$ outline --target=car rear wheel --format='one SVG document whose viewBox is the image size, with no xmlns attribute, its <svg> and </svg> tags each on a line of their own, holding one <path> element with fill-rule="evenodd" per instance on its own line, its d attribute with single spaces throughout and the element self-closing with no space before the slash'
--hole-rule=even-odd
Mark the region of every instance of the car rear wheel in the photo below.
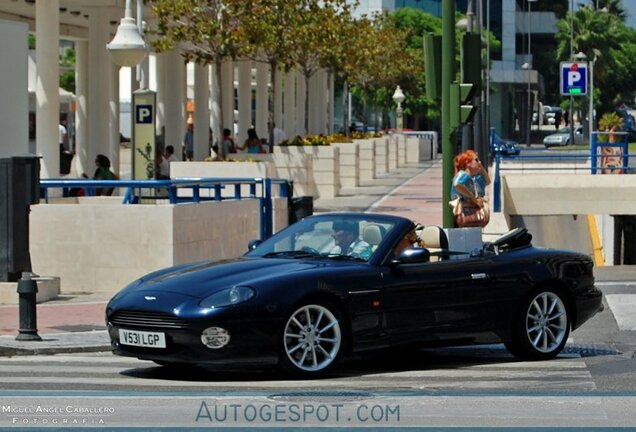
<svg viewBox="0 0 636 432">
<path fill-rule="evenodd" d="M 283 341 L 280 356 L 281 366 L 286 370 L 298 375 L 309 376 L 318 376 L 323 374 L 335 367 L 343 357 L 345 342 L 345 333 L 343 316 L 338 308 L 326 302 L 316 302 L 303 305 L 291 313 L 284 327 L 282 337 Z"/>
<path fill-rule="evenodd" d="M 532 360 L 544 360 L 556 357 L 562 350 L 566 344 L 570 329 L 571 323 L 566 303 L 563 297 L 558 291 L 548 288 L 533 293 L 524 303 L 514 325 L 514 336 L 513 340 L 505 343 L 508 350 L 517 357 Z"/>
</svg>

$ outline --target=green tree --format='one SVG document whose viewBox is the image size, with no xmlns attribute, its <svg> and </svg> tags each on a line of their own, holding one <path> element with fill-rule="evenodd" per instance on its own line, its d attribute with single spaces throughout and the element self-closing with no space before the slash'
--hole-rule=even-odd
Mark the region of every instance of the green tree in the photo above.
<svg viewBox="0 0 636 432">
<path fill-rule="evenodd" d="M 156 37 L 151 44 L 159 52 L 180 49 L 185 60 L 205 65 L 210 64 L 214 65 L 217 78 L 215 87 L 212 92 L 212 100 L 215 105 L 222 106 L 222 100 L 221 89 L 223 85 L 221 78 L 221 67 L 223 59 L 248 55 L 254 50 L 253 46 L 247 38 L 242 23 L 245 2 L 241 0 L 152 0 L 152 7 L 157 20 L 155 26 L 151 31 Z M 218 137 L 222 136 L 221 130 L 223 122 L 222 110 L 219 110 L 221 116 L 219 124 L 213 124 L 213 134 Z M 222 153 L 222 145 L 219 148 Z M 221 153 L 220 157 L 226 156 Z"/>
<path fill-rule="evenodd" d="M 269 96 L 268 111 L 269 128 L 268 133 L 270 142 L 273 142 L 274 110 L 274 102 L 279 89 L 276 84 L 278 80 L 277 75 L 281 70 L 288 71 L 294 63 L 289 54 L 295 41 L 293 29 L 295 25 L 296 12 L 300 2 L 296 0 L 254 0 L 243 4 L 243 23 L 242 27 L 246 37 L 256 48 L 248 54 L 253 60 L 268 64 L 270 74 L 271 90 Z"/>
<path fill-rule="evenodd" d="M 332 46 L 329 42 L 341 43 L 342 39 L 337 36 L 341 26 L 345 27 L 352 17 L 350 7 L 345 0 L 302 0 L 295 17 L 295 24 L 293 28 L 294 36 L 294 45 L 289 53 L 293 62 L 300 70 L 305 80 L 304 130 L 308 131 L 309 83 L 310 78 L 332 57 L 334 52 L 341 51 L 337 46 Z"/>
<path fill-rule="evenodd" d="M 556 53 L 559 60 L 566 61 L 571 58 L 571 53 L 575 54 L 581 52 L 587 56 L 588 60 L 594 61 L 594 98 L 596 103 L 597 111 L 601 113 L 613 110 L 617 103 L 626 100 L 632 100 L 636 87 L 636 73 L 630 61 L 636 53 L 636 32 L 626 26 L 619 11 L 615 14 L 608 11 L 602 11 L 594 9 L 594 2 L 587 6 L 579 9 L 565 18 L 558 21 L 558 31 L 556 35 L 557 45 Z M 569 44 L 572 37 L 572 46 Z"/>
<path fill-rule="evenodd" d="M 60 87 L 72 93 L 75 93 L 75 65 L 76 61 L 75 50 L 68 47 L 60 57 L 60 65 L 61 69 L 60 80 Z"/>
</svg>

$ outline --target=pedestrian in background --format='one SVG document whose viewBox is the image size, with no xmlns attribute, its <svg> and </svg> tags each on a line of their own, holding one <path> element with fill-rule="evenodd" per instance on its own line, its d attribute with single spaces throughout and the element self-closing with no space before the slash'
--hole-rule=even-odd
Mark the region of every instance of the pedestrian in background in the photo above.
<svg viewBox="0 0 636 432">
<path fill-rule="evenodd" d="M 194 133 L 193 135 L 194 126 L 192 118 L 188 118 L 187 123 L 187 129 L 183 140 L 184 156 L 184 160 L 190 161 L 193 159 L 194 139 Z"/>
<path fill-rule="evenodd" d="M 111 164 L 109 158 L 102 154 L 98 154 L 95 159 L 96 169 L 92 178 L 95 180 L 118 180 L 117 175 L 110 170 Z M 95 188 L 95 194 L 99 196 L 99 195 L 108 196 L 112 195 L 114 188 Z M 88 177 L 84 172 L 81 177 L 88 178 Z"/>
<path fill-rule="evenodd" d="M 237 148 L 242 151 L 247 150 L 248 153 L 254 154 L 262 152 L 262 146 L 261 141 L 258 136 L 256 132 L 255 128 L 251 127 L 253 128 L 248 129 L 248 137 L 244 142 L 243 146 Z"/>
<path fill-rule="evenodd" d="M 484 227 L 489 221 L 490 215 L 488 205 L 485 199 L 486 186 L 490 184 L 490 178 L 486 169 L 482 164 L 476 152 L 472 150 L 466 150 L 455 157 L 454 161 L 455 169 L 455 174 L 451 188 L 451 200 L 449 203 L 453 208 L 456 224 L 459 227 Z"/>
</svg>

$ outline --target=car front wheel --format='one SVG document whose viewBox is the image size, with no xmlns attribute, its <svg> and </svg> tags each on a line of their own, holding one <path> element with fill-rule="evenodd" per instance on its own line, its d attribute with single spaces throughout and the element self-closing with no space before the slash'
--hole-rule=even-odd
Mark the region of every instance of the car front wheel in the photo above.
<svg viewBox="0 0 636 432">
<path fill-rule="evenodd" d="M 556 357 L 563 349 L 567 341 L 571 324 L 566 304 L 561 294 L 554 289 L 546 289 L 533 293 L 524 303 L 514 325 L 514 339 L 505 344 L 508 350 L 517 357 L 532 360 L 544 360 Z"/>
<path fill-rule="evenodd" d="M 304 304 L 290 315 L 284 327 L 282 337 L 283 341 L 280 356 L 281 366 L 286 370 L 298 375 L 309 376 L 319 376 L 332 369 L 342 359 L 344 350 L 345 334 L 343 315 L 338 308 L 326 302 Z"/>
</svg>

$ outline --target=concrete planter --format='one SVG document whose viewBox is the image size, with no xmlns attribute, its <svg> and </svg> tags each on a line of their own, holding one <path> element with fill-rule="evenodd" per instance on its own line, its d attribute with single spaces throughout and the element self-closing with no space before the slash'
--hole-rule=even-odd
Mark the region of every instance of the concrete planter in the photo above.
<svg viewBox="0 0 636 432">
<path fill-rule="evenodd" d="M 389 158 L 389 151 L 388 140 L 385 138 L 379 138 L 374 141 L 375 149 L 375 170 L 376 176 L 384 174 L 389 172 L 389 164 L 388 166 Z"/>
<path fill-rule="evenodd" d="M 138 277 L 158 269 L 192 261 L 230 259 L 246 253 L 249 240 L 260 238 L 260 201 L 253 199 L 234 201 L 154 205 L 123 205 L 112 202 L 95 204 L 88 198 L 84 204 L 42 204 L 31 207 L 30 224 L 30 247 L 33 270 L 39 274 L 59 276 L 62 292 L 101 292 L 114 294 Z M 274 199 L 274 231 L 279 230 L 287 224 L 287 198 Z"/>
<path fill-rule="evenodd" d="M 357 187 L 359 184 L 360 173 L 359 154 L 359 145 L 356 141 L 352 143 L 333 143 L 332 146 L 339 148 L 340 172 L 340 180 L 342 187 Z"/>
<path fill-rule="evenodd" d="M 274 155 L 283 154 L 294 156 L 307 155 L 311 161 L 313 179 L 317 194 L 315 197 L 330 198 L 336 197 L 340 192 L 341 187 L 340 180 L 340 171 L 339 148 L 332 146 L 280 146 L 274 148 Z"/>
<path fill-rule="evenodd" d="M 261 155 L 244 155 L 247 156 L 259 156 L 264 160 L 256 162 L 226 162 L 218 161 L 198 162 L 194 161 L 188 162 L 172 162 L 170 171 L 172 179 L 185 178 L 202 178 L 206 177 L 223 178 L 258 178 L 276 177 L 276 169 L 274 164 L 271 159 L 271 155 L 265 154 Z M 234 188 L 229 188 L 222 191 L 222 197 L 233 197 L 235 194 Z M 214 193 L 212 190 L 201 190 L 201 197 L 212 197 Z M 249 186 L 245 185 L 241 187 L 241 196 L 249 196 Z M 179 190 L 179 196 L 191 196 L 191 190 Z"/>
<path fill-rule="evenodd" d="M 375 140 L 360 140 L 359 145 L 359 164 L 360 180 L 361 182 L 371 180 L 375 178 L 376 151 Z"/>
</svg>

